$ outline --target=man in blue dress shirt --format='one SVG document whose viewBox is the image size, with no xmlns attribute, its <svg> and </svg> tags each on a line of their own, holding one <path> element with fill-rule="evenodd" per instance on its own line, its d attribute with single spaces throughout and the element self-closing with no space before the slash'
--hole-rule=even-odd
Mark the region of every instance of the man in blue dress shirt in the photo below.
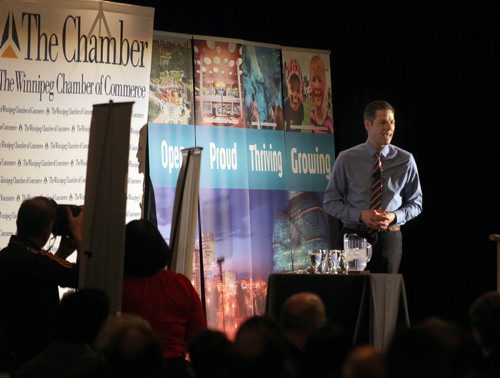
<svg viewBox="0 0 500 378">
<path fill-rule="evenodd" d="M 368 239 L 373 245 L 373 256 L 367 267 L 371 272 L 386 273 L 398 273 L 402 254 L 402 236 L 399 227 L 420 214 L 422 210 L 422 193 L 416 163 L 412 154 L 400 148 L 390 144 L 395 130 L 395 110 L 387 101 L 373 101 L 364 108 L 364 125 L 368 135 L 366 142 L 341 152 L 335 161 L 325 193 L 323 206 L 326 212 L 342 221 L 343 225 L 341 233 L 355 233 Z M 382 194 L 380 208 L 370 208 L 371 187 L 374 180 L 373 168 L 379 152 L 382 165 Z"/>
</svg>

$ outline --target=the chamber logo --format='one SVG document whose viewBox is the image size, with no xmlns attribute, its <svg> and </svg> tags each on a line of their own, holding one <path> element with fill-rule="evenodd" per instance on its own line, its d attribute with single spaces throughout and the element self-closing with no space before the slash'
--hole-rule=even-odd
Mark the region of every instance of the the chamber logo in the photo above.
<svg viewBox="0 0 500 378">
<path fill-rule="evenodd" d="M 68 14 L 55 23 L 44 14 L 31 12 L 22 12 L 16 23 L 13 11 L 8 11 L 5 16 L 0 19 L 1 34 L 0 47 L 0 58 L 11 58 L 32 61 L 56 62 L 62 60 L 71 63 L 103 64 L 125 66 L 144 67 L 149 43 L 145 40 L 130 38 L 125 20 L 120 19 L 110 24 L 101 8 L 97 14 L 88 32 L 84 31 L 88 20 L 80 15 Z M 18 40 L 20 35 L 22 40 Z"/>
<path fill-rule="evenodd" d="M 9 12 L 5 20 L 4 25 L 2 36 L 0 43 L 0 56 L 4 58 L 12 58 L 17 59 L 19 55 L 20 51 L 20 47 L 18 35 L 14 16 L 13 12 Z"/>
</svg>

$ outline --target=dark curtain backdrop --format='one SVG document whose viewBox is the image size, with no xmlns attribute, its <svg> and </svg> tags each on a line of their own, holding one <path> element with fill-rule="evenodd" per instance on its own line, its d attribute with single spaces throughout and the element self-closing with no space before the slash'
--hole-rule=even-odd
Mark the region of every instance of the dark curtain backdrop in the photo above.
<svg viewBox="0 0 500 378">
<path fill-rule="evenodd" d="M 496 245 L 487 239 L 490 233 L 500 233 L 500 191 L 497 183 L 500 170 L 500 111 L 498 90 L 500 69 L 500 23 L 496 12 L 479 1 L 437 10 L 434 2 L 346 1 L 329 3 L 330 12 L 322 2 L 304 2 L 302 7 L 283 2 L 257 0 L 245 2 L 222 0 L 212 2 L 197 0 L 172 2 L 160 0 L 152 1 L 121 1 L 155 7 L 155 30 L 243 39 L 280 45 L 332 50 L 331 58 L 336 152 L 366 140 L 361 116 L 364 105 L 371 100 L 383 98 L 395 105 L 397 126 L 393 143 L 412 152 L 418 164 L 424 195 L 424 213 L 404 227 L 404 255 L 401 269 L 405 279 L 412 321 L 416 322 L 435 315 L 467 325 L 469 304 L 482 292 L 496 289 Z"/>
</svg>

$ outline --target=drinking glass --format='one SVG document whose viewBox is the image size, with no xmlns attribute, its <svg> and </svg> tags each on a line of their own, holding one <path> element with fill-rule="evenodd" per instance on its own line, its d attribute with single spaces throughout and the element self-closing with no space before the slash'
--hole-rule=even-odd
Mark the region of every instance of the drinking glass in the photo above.
<svg viewBox="0 0 500 378">
<path fill-rule="evenodd" d="M 308 254 L 310 258 L 310 264 L 308 270 L 309 273 L 312 274 L 320 273 L 321 271 L 321 250 L 312 250 L 314 251 L 309 251 Z"/>
</svg>

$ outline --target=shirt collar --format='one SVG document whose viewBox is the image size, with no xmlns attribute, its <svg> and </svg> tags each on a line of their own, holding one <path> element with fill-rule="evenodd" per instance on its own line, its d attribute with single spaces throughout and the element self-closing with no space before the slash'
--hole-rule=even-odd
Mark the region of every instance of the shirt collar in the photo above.
<svg viewBox="0 0 500 378">
<path fill-rule="evenodd" d="M 378 151 L 379 153 L 379 150 L 375 149 L 367 140 L 365 143 L 365 147 L 368 152 L 370 155 L 371 156 L 375 156 Z M 382 156 L 386 157 L 390 150 L 390 145 L 386 145 L 380 150 L 381 156 Z"/>
</svg>

